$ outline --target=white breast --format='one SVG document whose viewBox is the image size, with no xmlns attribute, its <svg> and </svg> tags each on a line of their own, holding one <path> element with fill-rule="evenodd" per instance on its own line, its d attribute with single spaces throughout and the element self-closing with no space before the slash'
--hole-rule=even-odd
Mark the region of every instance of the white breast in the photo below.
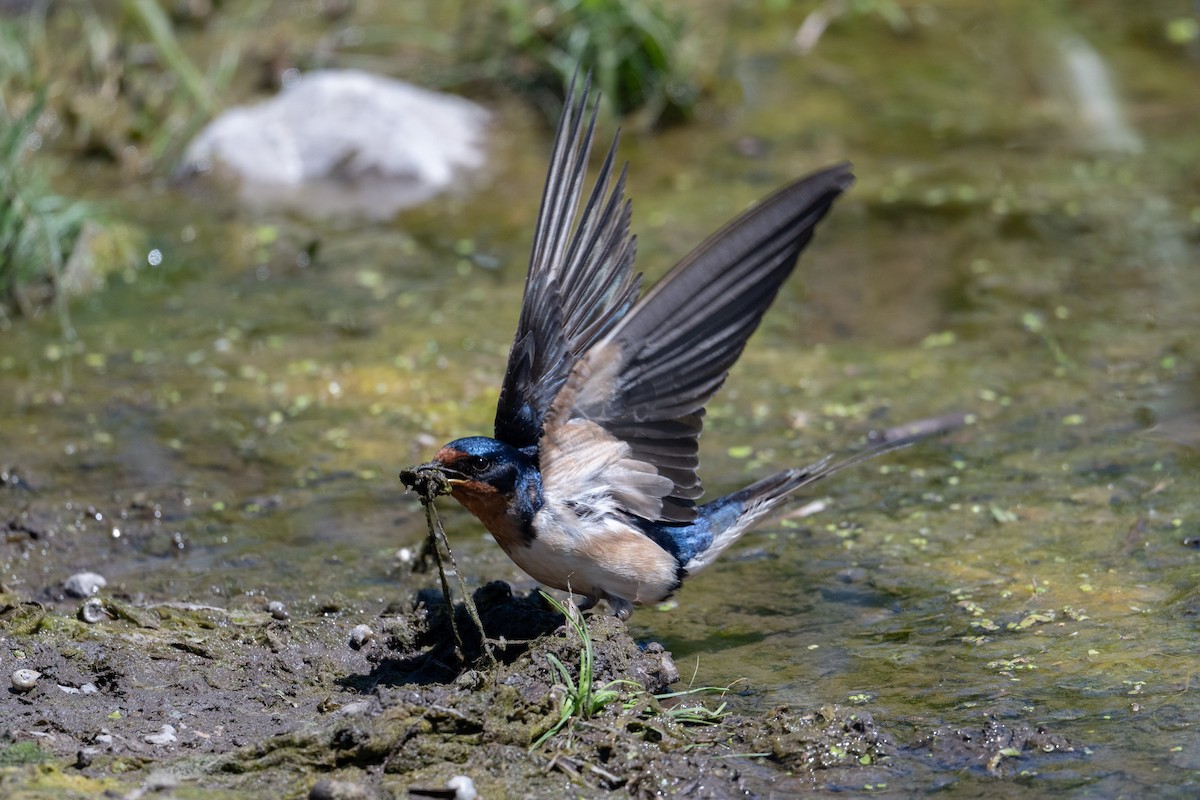
<svg viewBox="0 0 1200 800">
<path fill-rule="evenodd" d="M 669 595 L 678 584 L 678 564 L 672 556 L 639 531 L 613 516 L 597 517 L 576 514 L 571 508 L 548 502 L 534 517 L 535 538 L 529 543 L 514 543 L 504 550 L 528 574 L 546 585 L 586 596 L 592 600 L 607 598 L 638 604 L 655 602 Z"/>
</svg>

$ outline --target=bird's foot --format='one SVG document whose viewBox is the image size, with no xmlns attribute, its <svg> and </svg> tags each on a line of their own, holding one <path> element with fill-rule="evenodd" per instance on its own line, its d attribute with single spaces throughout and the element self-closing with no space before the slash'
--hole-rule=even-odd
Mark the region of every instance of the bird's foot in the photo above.
<svg viewBox="0 0 1200 800">
<path fill-rule="evenodd" d="M 605 596 L 609 606 L 617 618 L 623 621 L 627 621 L 632 614 L 633 610 L 633 604 L 629 601 L 619 597 Z"/>
</svg>

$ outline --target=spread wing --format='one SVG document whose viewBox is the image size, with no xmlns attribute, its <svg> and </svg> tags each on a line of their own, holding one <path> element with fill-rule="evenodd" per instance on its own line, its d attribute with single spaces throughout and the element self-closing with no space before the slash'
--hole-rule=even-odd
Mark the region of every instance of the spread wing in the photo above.
<svg viewBox="0 0 1200 800">
<path fill-rule="evenodd" d="M 579 357 L 610 331 L 612 327 L 631 307 L 639 292 L 640 276 L 631 274 L 636 240 L 629 234 L 630 204 L 624 197 L 624 169 L 611 188 L 617 140 L 613 141 L 581 215 L 579 208 L 596 119 L 596 110 L 587 115 L 590 77 L 577 97 L 573 79 L 556 135 L 550 167 L 539 213 L 521 312 L 499 399 L 495 424 L 495 438 L 520 449 L 536 446 L 542 434 L 544 418 Z"/>
<path fill-rule="evenodd" d="M 722 384 L 745 345 L 831 204 L 853 181 L 849 166 L 843 163 L 798 180 L 760 202 L 705 241 L 674 268 L 577 361 L 545 420 L 540 460 L 547 497 L 585 497 L 602 510 L 605 503 L 654 521 L 685 522 L 695 518 L 694 502 L 703 492 L 697 472 L 698 446 L 705 404 Z"/>
</svg>

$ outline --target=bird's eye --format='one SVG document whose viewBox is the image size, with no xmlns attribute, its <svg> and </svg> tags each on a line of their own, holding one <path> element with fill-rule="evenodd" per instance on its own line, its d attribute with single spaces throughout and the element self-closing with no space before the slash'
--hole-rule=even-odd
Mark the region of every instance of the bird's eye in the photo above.
<svg viewBox="0 0 1200 800">
<path fill-rule="evenodd" d="M 467 471 L 474 474 L 479 474 L 485 472 L 491 465 L 490 459 L 482 456 L 472 456 L 467 460 L 466 467 Z"/>
</svg>

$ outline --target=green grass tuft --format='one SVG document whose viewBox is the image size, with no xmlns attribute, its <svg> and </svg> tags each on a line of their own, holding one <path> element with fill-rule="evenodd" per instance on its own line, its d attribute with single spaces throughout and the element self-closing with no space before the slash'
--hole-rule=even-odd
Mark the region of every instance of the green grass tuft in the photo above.
<svg viewBox="0 0 1200 800">
<path fill-rule="evenodd" d="M 92 213 L 90 206 L 82 202 L 66 199 L 51 192 L 44 178 L 28 156 L 39 138 L 36 126 L 44 105 L 40 96 L 25 113 L 13 118 L 0 100 L 0 307 L 14 308 L 27 315 L 33 315 L 38 309 L 38 295 L 53 296 L 65 331 L 70 332 L 65 300 L 59 291 L 64 265 L 84 223 Z"/>
<path fill-rule="evenodd" d="M 622 685 L 642 688 L 637 683 L 627 680 L 616 680 L 597 688 L 594 684 L 594 656 L 591 636 L 581 613 L 573 603 L 562 603 L 542 591 L 543 597 L 557 610 L 562 613 L 581 640 L 580 663 L 577 676 L 573 677 L 562 661 L 552 654 L 547 654 L 548 659 L 562 678 L 563 697 L 560 708 L 560 718 L 534 742 L 530 749 L 536 749 L 562 730 L 575 718 L 589 719 L 620 698 L 622 694 L 614 688 Z"/>
</svg>

